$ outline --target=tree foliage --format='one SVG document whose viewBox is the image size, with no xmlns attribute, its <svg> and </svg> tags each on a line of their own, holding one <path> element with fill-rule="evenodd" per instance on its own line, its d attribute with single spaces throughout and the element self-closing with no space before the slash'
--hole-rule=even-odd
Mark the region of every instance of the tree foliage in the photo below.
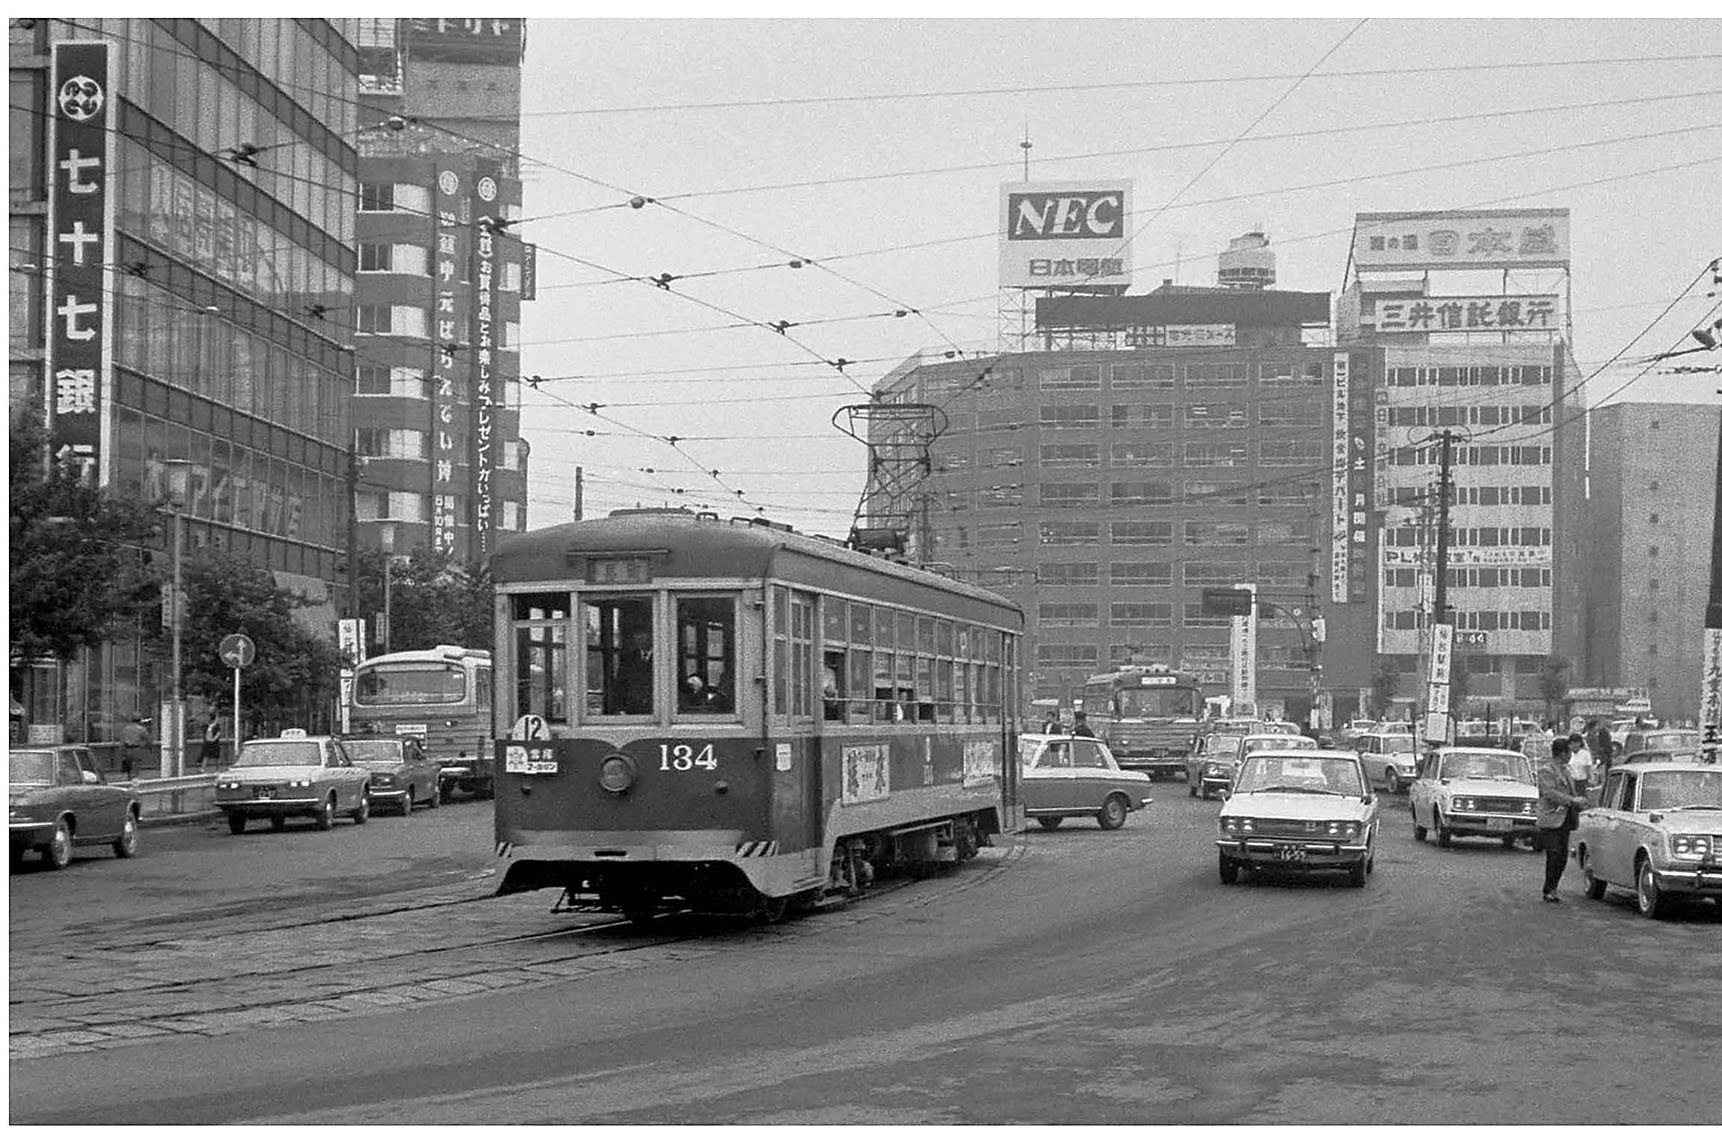
<svg viewBox="0 0 1722 1148">
<path fill-rule="evenodd" d="M 1557 707 L 1565 699 L 1569 684 L 1572 665 L 1569 658 L 1559 654 L 1547 656 L 1538 672 L 1537 677 L 1545 703 L 1545 713 L 1549 716 L 1555 716 Z"/>
<path fill-rule="evenodd" d="M 269 572 L 219 551 L 203 551 L 185 564 L 187 618 L 182 636 L 182 690 L 186 696 L 202 697 L 213 705 L 231 697 L 233 671 L 219 657 L 219 641 L 230 633 L 243 633 L 256 644 L 255 662 L 242 671 L 242 704 L 245 718 L 266 729 L 294 725 L 318 728 L 331 712 L 338 692 L 340 659 L 333 639 L 312 633 L 292 617 L 292 610 L 307 603 L 303 595 L 279 587 Z"/>
<path fill-rule="evenodd" d="M 389 579 L 390 650 L 423 649 L 443 643 L 489 650 L 493 645 L 492 583 L 487 569 L 475 564 L 462 567 L 446 564 L 422 546 L 409 556 L 394 560 Z M 384 610 L 383 553 L 369 549 L 359 555 L 359 582 L 362 617 L 373 619 Z M 380 649 L 373 632 L 372 652 Z"/>
<path fill-rule="evenodd" d="M 161 511 L 147 503 L 86 485 L 69 469 L 57 466 L 44 474 L 45 429 L 35 417 L 12 417 L 9 427 L 10 661 L 15 664 L 47 657 L 73 659 L 81 649 L 115 637 L 140 614 L 159 607 L 160 580 L 150 561 L 150 551 L 161 544 Z"/>
<path fill-rule="evenodd" d="M 1370 682 L 1370 699 L 1373 716 L 1377 718 L 1385 718 L 1391 706 L 1398 675 L 1386 659 L 1378 657 L 1374 662 Z"/>
</svg>

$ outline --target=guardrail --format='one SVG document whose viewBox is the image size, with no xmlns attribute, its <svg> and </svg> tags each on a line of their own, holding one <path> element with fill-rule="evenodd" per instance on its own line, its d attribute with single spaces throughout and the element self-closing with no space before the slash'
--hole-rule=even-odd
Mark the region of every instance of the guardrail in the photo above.
<svg viewBox="0 0 1722 1148">
<path fill-rule="evenodd" d="M 216 773 L 210 772 L 163 778 L 143 779 L 130 782 L 128 786 L 139 798 L 141 820 L 146 822 L 173 817 L 209 815 L 214 809 Z"/>
</svg>

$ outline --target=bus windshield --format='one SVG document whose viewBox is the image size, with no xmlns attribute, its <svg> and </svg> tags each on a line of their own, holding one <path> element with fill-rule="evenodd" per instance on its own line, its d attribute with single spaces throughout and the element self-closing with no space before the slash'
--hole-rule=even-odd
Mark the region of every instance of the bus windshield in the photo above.
<svg viewBox="0 0 1722 1148">
<path fill-rule="evenodd" d="M 1186 687 L 1138 687 L 1119 689 L 1116 694 L 1119 716 L 1129 718 L 1175 717 L 1193 716 L 1196 711 L 1194 693 Z"/>
<path fill-rule="evenodd" d="M 462 702 L 466 695 L 466 676 L 462 667 L 436 663 L 399 663 L 369 668 L 360 672 L 354 680 L 354 705 L 382 705 Z"/>
</svg>

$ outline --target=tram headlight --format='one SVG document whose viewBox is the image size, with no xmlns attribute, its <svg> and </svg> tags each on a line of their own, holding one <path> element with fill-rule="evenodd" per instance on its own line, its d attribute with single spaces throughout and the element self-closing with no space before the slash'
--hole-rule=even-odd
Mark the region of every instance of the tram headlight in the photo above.
<svg viewBox="0 0 1722 1148">
<path fill-rule="evenodd" d="M 638 770 L 634 762 L 625 755 L 614 754 L 602 759 L 599 770 L 599 783 L 606 792 L 620 796 L 636 782 Z"/>
</svg>

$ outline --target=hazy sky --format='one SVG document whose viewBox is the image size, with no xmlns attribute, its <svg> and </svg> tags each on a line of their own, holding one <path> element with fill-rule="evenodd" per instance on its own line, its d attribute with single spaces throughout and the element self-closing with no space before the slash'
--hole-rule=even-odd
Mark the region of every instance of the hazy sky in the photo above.
<svg viewBox="0 0 1722 1148">
<path fill-rule="evenodd" d="M 1722 21 L 992 20 L 559 20 L 530 19 L 523 102 L 526 238 L 541 244 L 538 301 L 523 307 L 523 373 L 548 380 L 524 394 L 522 433 L 532 444 L 529 526 L 571 518 L 575 465 L 585 467 L 587 515 L 638 503 L 705 503 L 724 515 L 764 511 L 812 532 L 846 534 L 864 478 L 866 449 L 832 428 L 832 414 L 912 353 L 997 349 L 997 185 L 1020 178 L 1026 129 L 1032 179 L 1129 177 L 1135 184 L 1134 294 L 1162 281 L 1213 284 L 1216 254 L 1236 234 L 1260 224 L 1278 252 L 1281 289 L 1338 292 L 1356 212 L 1523 205 L 1571 208 L 1574 342 L 1580 367 L 1592 372 L 1638 340 L 1586 386 L 1592 405 L 1616 391 L 1722 302 L 1707 276 L 1681 296 L 1722 248 Z M 1713 399 L 1719 375 L 1647 376 L 1617 397 Z M 670 274 L 671 290 L 616 278 Z M 795 340 L 755 325 L 788 320 Z"/>
</svg>

